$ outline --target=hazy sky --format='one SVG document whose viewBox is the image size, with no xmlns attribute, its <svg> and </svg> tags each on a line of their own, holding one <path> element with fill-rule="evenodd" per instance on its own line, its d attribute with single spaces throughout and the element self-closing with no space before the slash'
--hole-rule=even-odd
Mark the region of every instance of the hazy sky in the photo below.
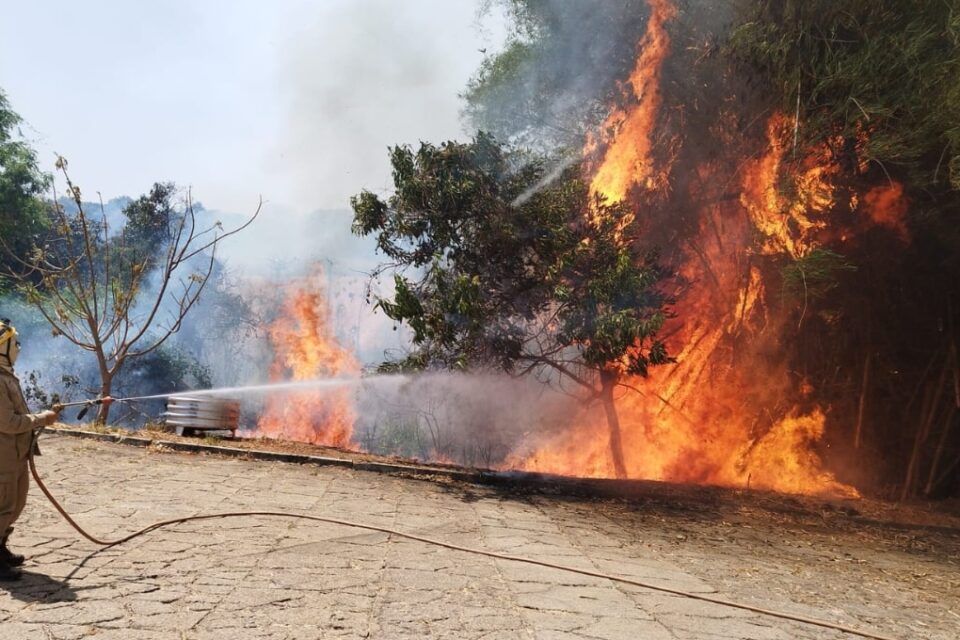
<svg viewBox="0 0 960 640">
<path fill-rule="evenodd" d="M 496 47 L 502 37 L 500 24 L 492 18 L 478 23 L 477 0 L 276 0 L 272 2 L 193 0 L 168 0 L 148 3 L 113 0 L 35 0 L 5 3 L 0 30 L 0 86 L 29 125 L 23 131 L 39 151 L 45 169 L 52 170 L 55 151 L 69 158 L 72 175 L 88 197 L 98 190 L 106 198 L 144 193 L 155 180 L 171 180 L 193 188 L 195 197 L 210 208 L 239 212 L 250 211 L 260 193 L 270 202 L 265 213 L 281 224 L 279 217 L 325 208 L 347 208 L 349 196 L 364 188 L 381 189 L 390 185 L 385 147 L 395 143 L 463 137 L 458 94 L 483 57 L 480 49 Z"/>
</svg>

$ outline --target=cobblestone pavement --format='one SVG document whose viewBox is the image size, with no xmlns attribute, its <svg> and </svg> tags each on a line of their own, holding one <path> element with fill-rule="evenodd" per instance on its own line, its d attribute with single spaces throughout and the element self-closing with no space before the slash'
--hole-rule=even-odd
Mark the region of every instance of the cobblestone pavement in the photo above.
<svg viewBox="0 0 960 640">
<path fill-rule="evenodd" d="M 448 550 L 381 534 L 314 522 L 259 517 L 191 522 L 156 531 L 120 547 L 101 550 L 78 537 L 34 488 L 12 545 L 30 556 L 22 582 L 0 585 L 0 629 L 3 640 L 97 638 L 193 639 L 452 638 L 496 640 L 561 638 L 670 640 L 737 638 L 755 640 L 841 638 L 852 636 L 594 578 Z M 37 462 L 52 491 L 84 526 L 102 537 L 115 537 L 161 519 L 216 511 L 279 510 L 329 516 L 403 530 L 460 544 L 636 578 L 678 589 L 740 598 L 755 604 L 872 628 L 903 638 L 952 638 L 949 603 L 927 602 L 933 593 L 903 582 L 889 566 L 887 583 L 871 589 L 851 564 L 845 578 L 830 575 L 827 592 L 812 597 L 825 582 L 814 556 L 824 548 L 803 550 L 811 557 L 804 575 L 738 546 L 730 535 L 703 547 L 690 538 L 704 535 L 631 505 L 535 495 L 509 495 L 493 489 L 411 479 L 331 467 L 312 467 L 160 452 L 52 436 Z M 896 549 L 883 556 L 896 563 Z"/>
</svg>

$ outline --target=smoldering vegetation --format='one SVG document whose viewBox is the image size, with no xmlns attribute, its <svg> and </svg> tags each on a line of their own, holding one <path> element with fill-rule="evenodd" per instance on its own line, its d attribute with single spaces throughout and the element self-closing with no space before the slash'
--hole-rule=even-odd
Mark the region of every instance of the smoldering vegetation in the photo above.
<svg viewBox="0 0 960 640">
<path fill-rule="evenodd" d="M 489 468 L 500 466 L 522 443 L 567 428 L 583 408 L 578 401 L 530 378 L 518 378 L 496 373 L 426 373 L 418 376 L 370 376 L 357 385 L 354 396 L 357 419 L 354 426 L 354 441 L 371 453 Z"/>
<path fill-rule="evenodd" d="M 351 445 L 365 452 L 408 459 L 483 468 L 504 468 L 523 459 L 516 457 L 534 449 L 545 439 L 562 432 L 584 416 L 585 408 L 581 401 L 541 381 L 492 371 L 467 373 L 434 371 L 417 374 L 376 373 L 372 371 L 354 376 L 341 376 L 304 382 L 291 388 L 267 384 L 233 391 L 241 402 L 244 419 L 240 432 L 241 437 L 262 437 L 258 422 L 268 404 L 306 405 L 319 412 L 327 412 L 331 419 L 347 419 L 352 429 Z M 285 424 L 276 436 L 285 440 L 303 439 L 303 425 Z"/>
</svg>

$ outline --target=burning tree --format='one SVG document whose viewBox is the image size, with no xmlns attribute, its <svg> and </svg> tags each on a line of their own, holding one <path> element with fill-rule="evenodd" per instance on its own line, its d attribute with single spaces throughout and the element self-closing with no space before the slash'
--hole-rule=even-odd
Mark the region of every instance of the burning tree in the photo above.
<svg viewBox="0 0 960 640">
<path fill-rule="evenodd" d="M 805 493 L 857 494 L 826 470 L 820 457 L 830 446 L 830 462 L 857 460 L 845 470 L 884 468 L 883 476 L 846 475 L 863 483 L 902 473 L 901 494 L 957 490 L 958 449 L 957 283 L 958 65 L 957 11 L 950 3 L 801 2 L 611 1 L 585 11 L 571 3 L 503 0 L 517 24 L 505 50 L 487 60 L 469 88 L 467 113 L 478 127 L 494 126 L 499 137 L 583 147 L 591 190 L 611 203 L 627 203 L 642 214 L 643 242 L 660 247 L 667 272 L 681 276 L 664 282 L 674 314 L 660 332 L 678 363 L 636 383 L 646 392 L 617 398 L 631 475 L 668 480 L 750 486 Z M 598 466 L 589 423 L 571 429 L 520 462 L 525 469 L 611 474 Z"/>
<path fill-rule="evenodd" d="M 826 149 L 839 169 L 835 182 L 861 198 L 866 220 L 856 244 L 846 241 L 842 251 L 859 266 L 857 279 L 828 293 L 819 306 L 831 308 L 831 322 L 814 321 L 805 325 L 802 340 L 811 346 L 799 364 L 814 377 L 838 382 L 822 386 L 830 393 L 826 400 L 855 414 L 849 440 L 859 456 L 878 456 L 885 477 L 900 475 L 899 495 L 956 495 L 960 488 L 960 322 L 956 302 L 960 294 L 960 227 L 956 224 L 960 201 L 960 22 L 956 3 L 877 3 L 866 0 L 783 2 L 761 0 L 748 4 L 748 10 L 731 35 L 731 51 L 752 70 L 779 109 L 795 114 L 793 153 L 800 156 Z M 856 207 L 837 206 L 834 215 Z"/>
<path fill-rule="evenodd" d="M 641 252 L 636 217 L 625 204 L 613 204 L 591 194 L 577 167 L 563 168 L 551 183 L 546 162 L 503 149 L 491 136 L 480 134 L 470 143 L 422 144 L 416 152 L 402 145 L 391 151 L 395 193 L 385 201 L 367 190 L 352 199 L 355 234 L 376 234 L 378 248 L 390 259 L 377 272 L 394 271 L 395 292 L 392 298 L 379 298 L 376 304 L 390 319 L 410 325 L 416 350 L 403 361 L 385 364 L 387 369 L 468 368 L 496 367 L 517 375 L 533 374 L 580 395 L 587 402 L 600 401 L 605 409 L 613 467 L 620 478 L 627 474 L 614 395 L 626 375 L 646 376 L 649 367 L 671 361 L 662 342 L 655 337 L 667 316 L 664 297 L 656 287 L 662 275 L 652 251 Z"/>
<path fill-rule="evenodd" d="M 156 351 L 181 328 L 184 319 L 200 298 L 214 269 L 216 246 L 223 240 L 249 226 L 260 212 L 260 205 L 250 219 L 237 228 L 224 232 L 219 221 L 201 229 L 189 192 L 180 206 L 174 185 L 157 183 L 150 193 L 125 207 L 126 225 L 116 233 L 110 229 L 105 216 L 91 217 L 85 210 L 80 189 L 69 180 L 66 160 L 59 157 L 56 165 L 67 184 L 71 210 L 55 199 L 52 205 L 53 230 L 41 245 L 24 254 L 7 249 L 13 264 L 6 274 L 19 284 L 20 291 L 52 327 L 53 332 L 96 357 L 100 380 L 100 395 L 109 397 L 116 377 L 126 363 Z M 101 404 L 96 420 L 106 422 L 110 404 Z"/>
</svg>

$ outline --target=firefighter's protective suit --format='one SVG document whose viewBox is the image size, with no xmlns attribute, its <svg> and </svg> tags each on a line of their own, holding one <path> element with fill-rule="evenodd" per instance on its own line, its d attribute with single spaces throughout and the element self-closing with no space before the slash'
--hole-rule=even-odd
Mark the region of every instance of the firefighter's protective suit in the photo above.
<svg viewBox="0 0 960 640">
<path fill-rule="evenodd" d="M 0 319 L 0 579 L 16 579 L 20 572 L 13 567 L 23 562 L 23 558 L 10 553 L 6 545 L 13 524 L 22 512 L 26 502 L 28 487 L 28 459 L 33 446 L 34 430 L 51 424 L 57 420 L 58 413 L 50 410 L 35 414 L 29 412 L 19 381 L 12 369 L 20 349 L 16 331 L 8 321 Z"/>
</svg>

